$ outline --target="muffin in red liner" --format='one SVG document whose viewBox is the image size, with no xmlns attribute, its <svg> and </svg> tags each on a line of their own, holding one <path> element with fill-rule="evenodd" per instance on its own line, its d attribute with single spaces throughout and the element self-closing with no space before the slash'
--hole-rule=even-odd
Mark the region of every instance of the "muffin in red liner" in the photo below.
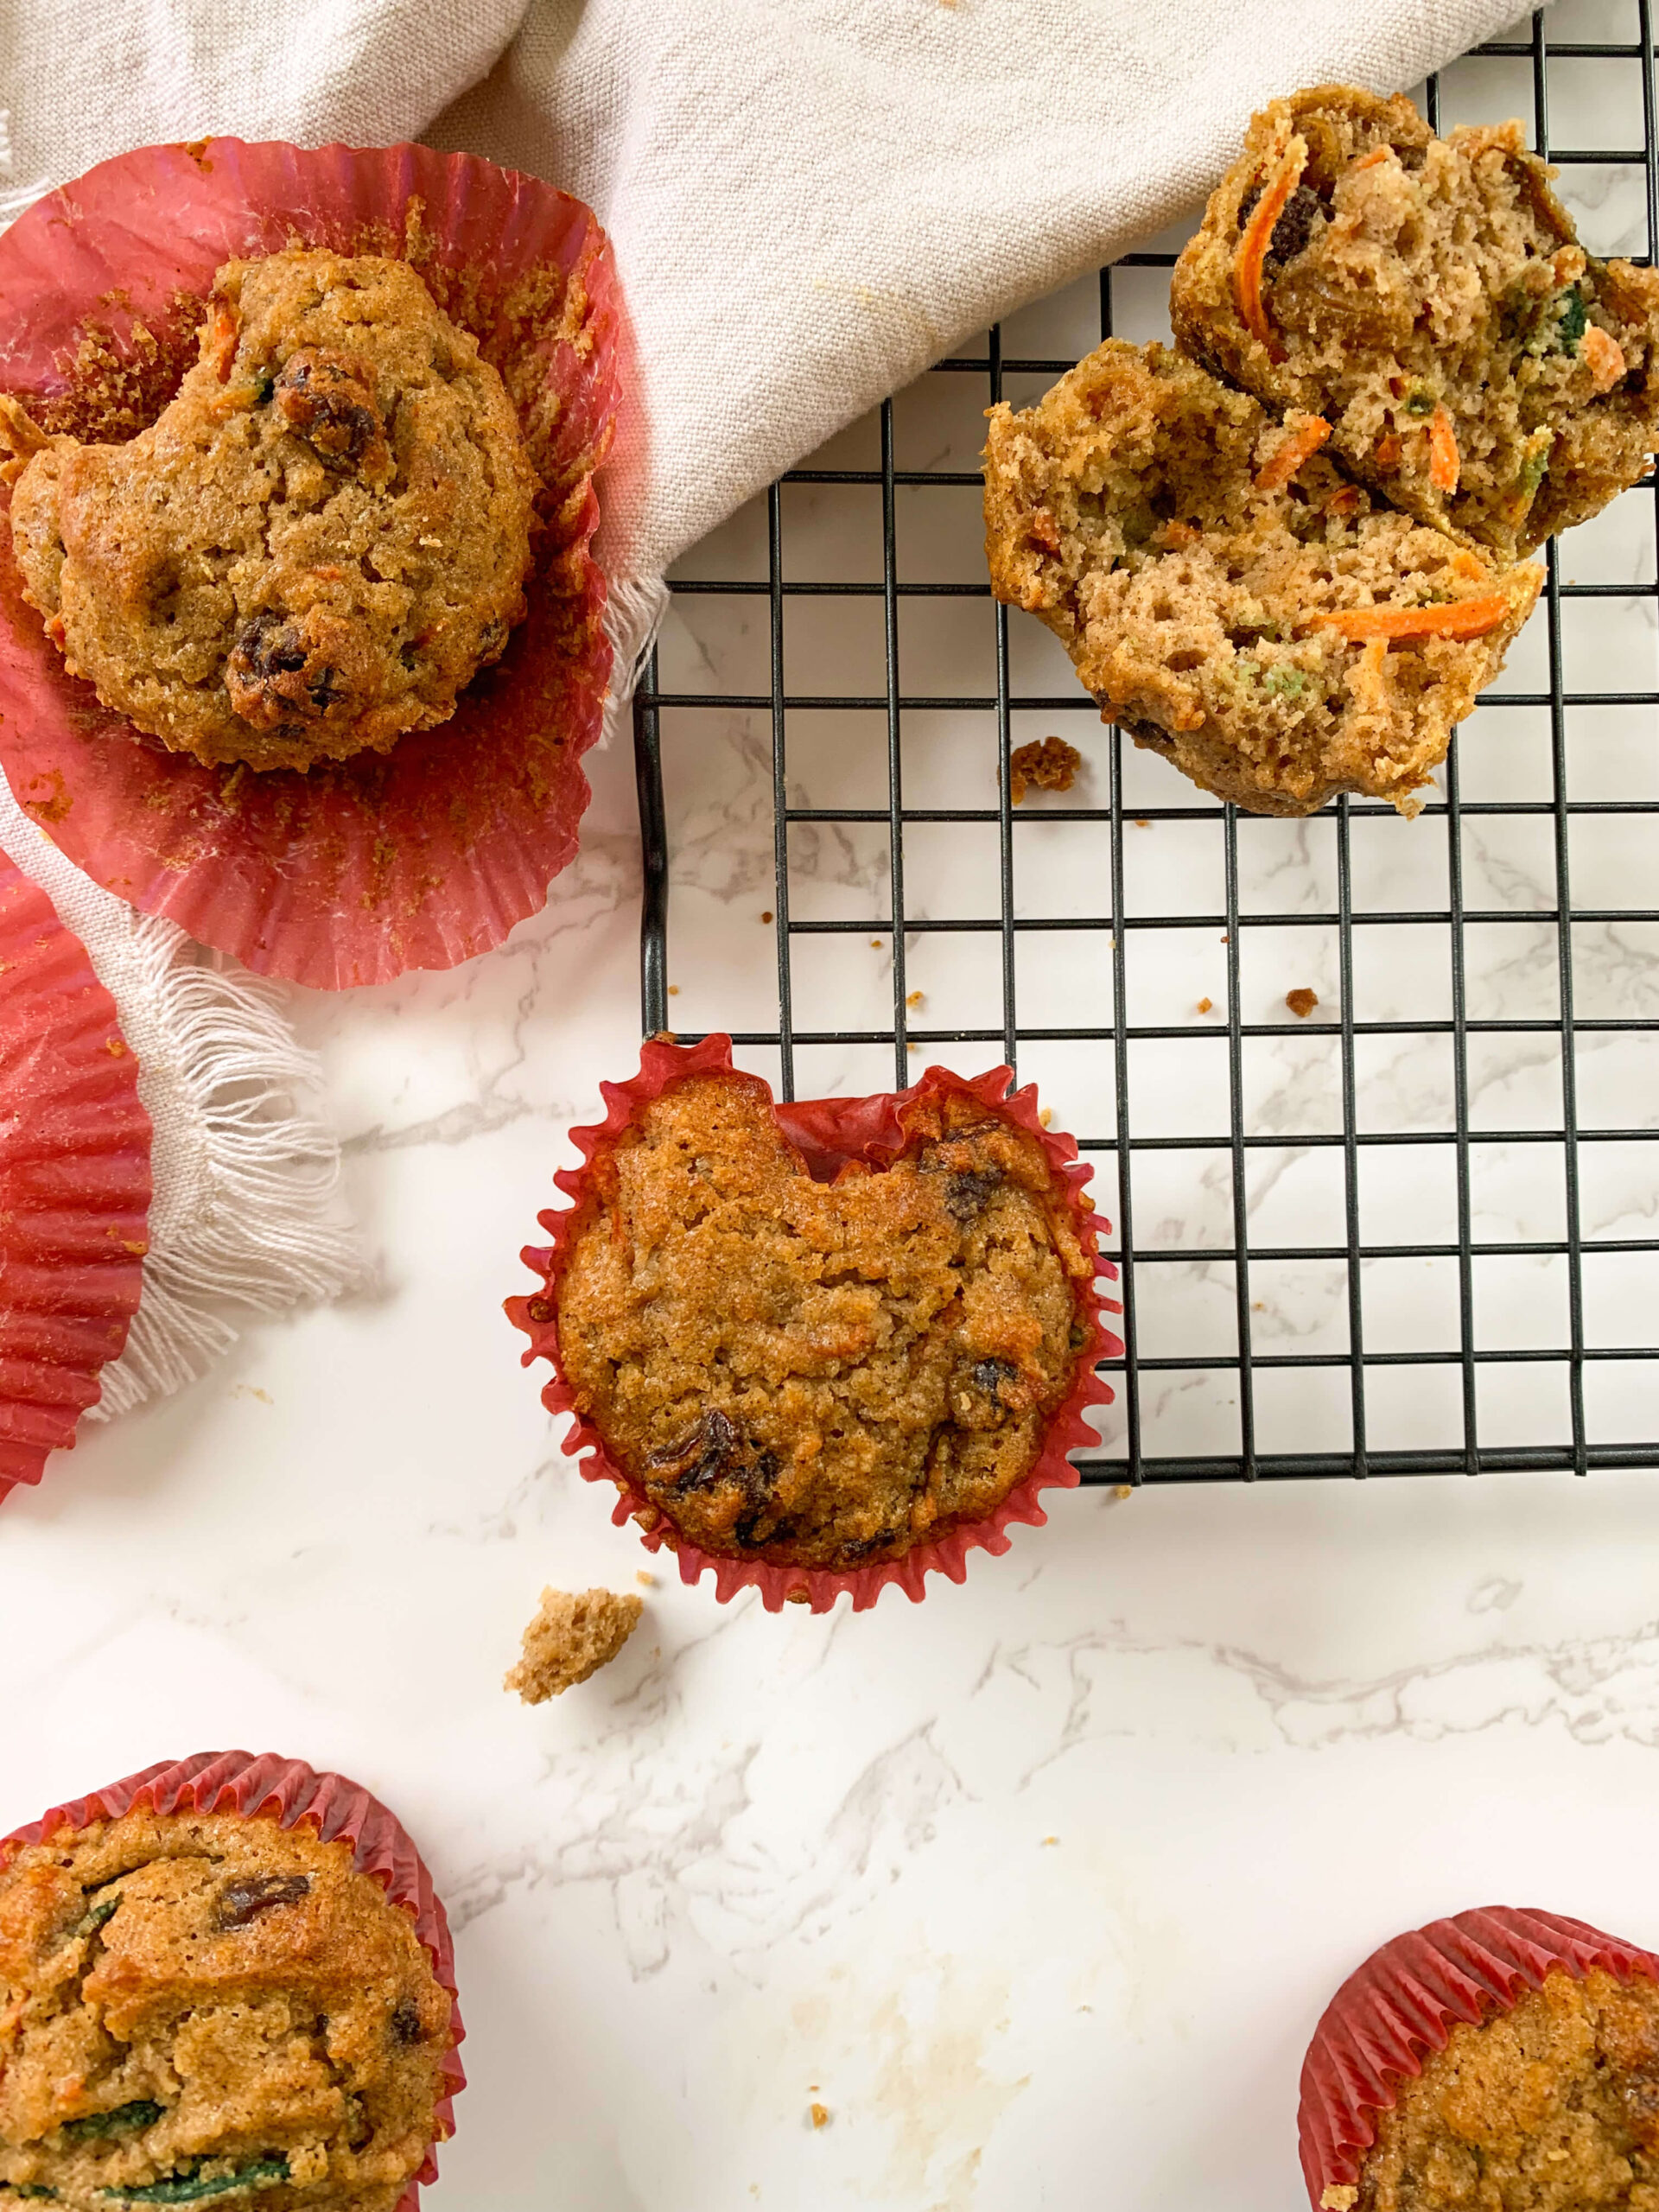
<svg viewBox="0 0 1659 2212">
<path fill-rule="evenodd" d="M 1570 1917 L 1532 1910 L 1493 1907 L 1467 1910 L 1394 1938 L 1376 1951 L 1338 1989 L 1316 2028 L 1302 2068 L 1299 2119 L 1300 2158 L 1311 2205 L 1319 2212 L 1344 2212 L 1359 2204 L 1365 2155 L 1378 2139 L 1377 2115 L 1397 2107 L 1404 2084 L 1421 2075 L 1430 2056 L 1444 2051 L 1458 2023 L 1478 2026 L 1513 2009 L 1554 1973 L 1581 1981 L 1598 1968 L 1622 1984 L 1659 1982 L 1659 1957 Z"/>
<path fill-rule="evenodd" d="M 76 937 L 60 922 L 47 897 L 0 851 L 0 1501 L 16 1485 L 38 1482 L 50 1452 L 73 1446 L 80 1414 L 99 1400 L 100 1369 L 120 1355 L 140 1299 L 151 1190 L 150 1121 L 139 1098 L 137 1061 L 121 1034 L 117 1010 Z"/>
<path fill-rule="evenodd" d="M 418 2212 L 421 2186 L 437 2178 L 435 2147 L 454 2133 L 454 2101 L 467 2082 L 457 2049 L 464 2037 L 455 1981 L 453 1944 L 445 1912 L 419 1852 L 396 1817 L 363 1787 L 335 1773 L 316 1771 L 302 1762 L 237 1751 L 166 1762 L 48 1810 L 41 1818 L 0 1839 L 0 1873 L 28 1847 L 99 1821 L 118 1820 L 135 1809 L 159 1814 L 228 1814 L 272 1821 L 285 1830 L 309 1829 L 322 1844 L 339 1841 L 350 1846 L 355 1871 L 371 1877 L 410 1917 L 439 1988 L 449 1996 L 449 2047 L 442 2063 L 443 2091 L 435 2108 L 435 2142 L 398 2204 L 397 2212 Z M 252 1897 L 251 1912 L 263 1910 L 262 1899 Z"/>
<path fill-rule="evenodd" d="M 621 305 L 610 244 L 588 208 L 547 185 L 474 156 L 409 145 L 366 149 L 213 140 L 143 149 L 104 163 L 37 204 L 0 238 L 0 383 L 46 429 L 119 442 L 156 418 L 194 355 L 202 303 L 221 263 L 300 245 L 403 257 L 503 376 L 543 486 L 528 611 L 499 664 L 473 679 L 451 720 L 379 753 L 302 772 L 205 766 L 137 731 L 67 670 L 22 592 L 8 529 L 0 530 L 0 764 L 21 804 L 75 862 L 111 891 L 260 972 L 332 989 L 387 980 L 410 969 L 447 969 L 493 945 L 545 902 L 550 881 L 572 860 L 590 790 L 579 760 L 600 736 L 612 653 L 603 627 L 605 582 L 588 550 L 600 513 L 592 479 L 614 435 Z"/>
<path fill-rule="evenodd" d="M 846 1568 L 779 1564 L 703 1549 L 674 1527 L 610 1452 L 595 1425 L 578 1410 L 560 1357 L 556 1295 L 572 1255 L 573 1233 L 594 1192 L 596 1157 L 664 1091 L 687 1077 L 734 1072 L 730 1037 L 715 1033 L 692 1047 L 655 1039 L 645 1043 L 639 1073 L 624 1083 L 601 1084 L 608 1111 L 603 1122 L 570 1131 L 585 1165 L 556 1173 L 555 1185 L 575 1204 L 538 1216 L 552 1243 L 523 1251 L 524 1262 L 542 1280 L 539 1292 L 505 1301 L 507 1316 L 531 1340 L 522 1364 L 544 1357 L 555 1372 L 541 1394 L 549 1410 L 575 1416 L 562 1448 L 582 1458 L 584 1478 L 614 1484 L 620 1495 L 612 1517 L 618 1526 L 632 1516 L 648 1548 L 671 1548 L 686 1584 L 712 1571 L 720 1602 L 755 1586 L 771 1611 L 792 1600 L 826 1611 L 845 1591 L 855 1611 L 870 1607 L 890 1584 L 920 1601 L 929 1572 L 961 1583 L 973 1550 L 1000 1554 L 1009 1548 L 1011 1524 L 1045 1522 L 1041 1491 L 1075 1486 L 1080 1478 L 1067 1454 L 1097 1440 L 1085 1410 L 1113 1399 L 1095 1363 L 1122 1351 L 1102 1318 L 1122 1308 L 1100 1293 L 1098 1278 L 1116 1280 L 1116 1266 L 1098 1260 L 1093 1278 L 1074 1281 L 1075 1325 L 1082 1334 L 1070 1392 L 1047 1421 L 1039 1457 L 988 1517 L 918 1542 L 903 1555 Z M 942 1093 L 957 1091 L 1039 1142 L 1065 1195 L 1067 1215 L 1084 1253 L 1093 1260 L 1102 1222 L 1082 1189 L 1090 1175 L 1071 1137 L 1043 1128 L 1033 1086 L 1010 1093 L 1011 1070 L 999 1066 L 969 1082 L 931 1066 L 914 1086 L 895 1094 L 772 1103 L 777 1124 L 817 1181 L 828 1184 L 848 1161 L 884 1167 L 906 1147 L 906 1109 Z"/>
</svg>

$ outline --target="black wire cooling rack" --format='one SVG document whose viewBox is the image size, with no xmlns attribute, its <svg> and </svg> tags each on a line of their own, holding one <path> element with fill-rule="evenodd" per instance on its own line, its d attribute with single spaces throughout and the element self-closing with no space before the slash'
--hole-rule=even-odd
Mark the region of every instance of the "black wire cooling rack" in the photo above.
<svg viewBox="0 0 1659 2212">
<path fill-rule="evenodd" d="M 1124 1282 L 1123 1357 L 1105 1364 L 1118 1400 L 1084 1481 L 1108 1484 L 1599 1468 L 1659 1465 L 1659 1344 L 1653 1294 L 1659 1236 L 1599 1232 L 1654 1224 L 1659 1195 L 1659 688 L 1597 689 L 1616 636 L 1639 663 L 1656 658 L 1653 486 L 1621 500 L 1628 577 L 1574 581 L 1583 560 L 1552 543 L 1532 640 L 1452 747 L 1440 791 L 1405 837 L 1435 842 L 1434 894 L 1395 902 L 1368 849 L 1383 808 L 1344 798 L 1315 821 L 1324 895 L 1277 912 L 1251 889 L 1272 826 L 1217 805 L 1094 724 L 1102 804 L 1064 807 L 1069 836 L 1091 839 L 1091 893 L 1044 912 L 1018 889 L 1033 841 L 1059 808 L 1010 802 L 1008 759 L 1018 731 L 1083 730 L 1097 711 L 1082 690 L 1020 688 L 1023 617 L 992 602 L 984 581 L 931 581 L 907 573 L 900 502 L 969 497 L 976 472 L 898 466 L 893 401 L 880 410 L 878 465 L 792 470 L 765 499 L 764 573 L 696 575 L 674 582 L 678 602 L 733 601 L 751 626 L 765 613 L 770 688 L 664 688 L 654 654 L 635 702 L 635 736 L 645 872 L 641 973 L 645 1031 L 670 1029 L 671 814 L 663 772 L 696 757 L 715 711 L 770 753 L 776 978 L 776 1025 L 734 1031 L 793 1094 L 808 1047 L 887 1047 L 899 1086 L 935 1056 L 968 1069 L 1070 1046 L 1092 1049 L 1096 1076 L 1068 1121 L 1089 1158 Z M 1649 0 L 1566 0 L 1428 82 L 1422 99 L 1433 124 L 1530 111 L 1534 144 L 1560 166 L 1587 245 L 1650 260 L 1659 239 L 1659 188 Z M 1322 1007 L 1318 1049 L 1333 1057 L 1331 1128 L 1263 1128 L 1252 1052 L 1312 1046 L 1308 1023 L 1245 1019 L 1244 975 L 1272 931 L 1328 944 L 1337 1003 Z M 886 684 L 802 691 L 787 683 L 789 629 L 817 600 L 879 601 Z M 858 487 L 880 507 L 880 575 L 808 579 L 791 573 L 791 504 L 806 486 Z M 915 805 L 905 796 L 908 735 L 950 715 L 994 719 L 1000 790 L 987 804 Z M 884 726 L 886 798 L 863 805 L 804 804 L 791 772 L 797 731 L 828 712 Z M 920 601 L 983 602 L 970 618 L 995 626 L 995 690 L 906 690 L 905 628 Z M 1200 1003 L 1207 1020 L 1135 1020 L 1136 965 L 1165 931 L 1224 944 L 1224 1001 Z M 798 838 L 817 833 L 882 842 L 887 909 L 856 916 L 798 913 Z M 921 836 L 995 838 L 996 912 L 921 912 L 906 906 L 906 855 Z M 861 1026 L 816 1026 L 804 954 L 874 944 L 891 949 L 891 1017 Z M 910 982 L 920 947 L 956 933 L 993 941 L 976 1021 L 926 1027 Z M 1139 831 L 1167 824 L 1211 824 L 1220 845 L 1217 900 L 1158 899 L 1128 851 Z M 1138 1061 L 1147 1050 L 1225 1056 L 1216 1128 L 1171 1130 L 1145 1107 Z M 1255 1204 L 1262 1164 L 1290 1157 L 1324 1164 L 1332 1198 L 1326 1235 L 1284 1242 Z M 941 360 L 931 372 L 976 401 L 1032 397 L 1073 362 L 1006 350 L 995 328 L 982 352 Z M 1389 1128 L 1363 1107 L 1369 1066 L 1395 1049 L 1447 1055 L 1442 1101 Z M 1262 1286 L 1289 1268 L 1327 1284 L 1334 1312 L 1311 1346 L 1263 1330 Z M 1421 1014 L 1367 1019 L 1368 978 L 1408 940 L 1440 978 Z M 1069 1022 L 1021 1015 L 1033 944 L 1077 965 Z M 1523 1179 L 1548 1215 L 1549 1235 L 1489 1233 L 1485 1177 Z M 1174 252 L 1134 252 L 1099 274 L 1099 331 L 1113 334 L 1124 289 L 1161 284 Z M 1211 1235 L 1167 1237 L 1153 1217 L 1160 1193 L 1209 1173 Z M 1434 1185 L 1445 1196 L 1440 1233 L 1393 1242 L 1386 1192 Z M 1494 1051 L 1546 1071 L 1551 1111 L 1506 1113 Z M 1529 947 L 1536 1005 L 1483 1012 L 1506 946 Z M 1206 1321 L 1189 1344 L 1165 1286 L 1203 1279 Z M 1426 1287 L 1417 1340 L 1402 1343 L 1398 1269 Z M 1208 1410 L 1200 1423 L 1166 1417 L 1173 1395 L 1196 1391 Z M 1515 1289 L 1491 1291 L 1507 1266 L 1535 1310 L 1517 1331 Z M 1411 856 L 1407 890 L 1419 888 L 1427 847 L 1387 846 Z M 1534 874 L 1501 864 L 1509 847 L 1531 850 Z M 1148 1351 L 1141 1315 L 1157 1310 L 1160 1350 Z M 1216 1338 L 1217 1287 L 1231 1321 Z"/>
</svg>

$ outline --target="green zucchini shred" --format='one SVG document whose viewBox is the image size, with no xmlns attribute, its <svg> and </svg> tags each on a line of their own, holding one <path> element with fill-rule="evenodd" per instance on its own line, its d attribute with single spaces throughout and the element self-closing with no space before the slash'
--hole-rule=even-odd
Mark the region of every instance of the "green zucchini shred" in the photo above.
<svg viewBox="0 0 1659 2212">
<path fill-rule="evenodd" d="M 164 2116 L 166 2107 L 149 2100 L 138 2100 L 109 2111 L 90 2114 L 65 2123 L 61 2133 L 73 2142 L 79 2143 L 118 2134 L 137 2132 L 148 2128 Z"/>
<path fill-rule="evenodd" d="M 86 1937 L 97 1933 L 111 1919 L 122 1903 L 122 1895 L 118 1891 L 115 1896 L 102 1900 L 89 1910 L 73 1933 L 78 1937 Z"/>
<path fill-rule="evenodd" d="M 1556 339 L 1562 350 L 1574 357 L 1587 327 L 1587 304 L 1580 288 L 1574 285 L 1561 296 L 1557 312 Z"/>
<path fill-rule="evenodd" d="M 288 2181 L 290 2171 L 286 2157 L 279 2156 L 257 2162 L 229 2176 L 207 2177 L 197 2172 L 176 2174 L 153 2183 L 133 2188 L 105 2190 L 99 2194 L 118 2203 L 175 2205 L 193 2204 L 241 2194 Z"/>
<path fill-rule="evenodd" d="M 1262 678 L 1263 690 L 1271 695 L 1294 700 L 1303 696 L 1311 687 L 1312 678 L 1308 671 L 1296 665 L 1281 663 L 1268 669 Z"/>
</svg>

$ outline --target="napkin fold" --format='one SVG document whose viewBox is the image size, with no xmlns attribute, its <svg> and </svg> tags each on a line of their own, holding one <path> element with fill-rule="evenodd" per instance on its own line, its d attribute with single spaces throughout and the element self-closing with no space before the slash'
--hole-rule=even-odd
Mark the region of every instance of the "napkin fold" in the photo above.
<svg viewBox="0 0 1659 2212">
<path fill-rule="evenodd" d="M 791 464 L 1000 315 L 1117 255 L 1199 200 L 1236 149 L 1251 110 L 1295 86 L 1338 78 L 1396 90 L 1505 27 L 1516 0 L 1273 0 L 1223 9 L 1206 0 L 690 0 L 661 8 L 631 0 L 296 1 L 251 10 L 221 0 L 0 0 L 0 223 L 47 188 L 134 144 L 219 133 L 314 143 L 423 138 L 529 169 L 592 204 L 613 238 L 632 321 L 632 375 L 613 459 L 601 480 L 601 557 L 612 577 L 613 727 L 665 604 L 663 575 L 676 556 Z M 53 897 L 118 1001 L 156 1122 L 156 1197 L 143 1311 L 103 1402 L 113 1410 L 184 1379 L 226 1340 L 226 1293 L 257 1309 L 339 1292 L 354 1271 L 351 1241 L 327 1211 L 336 1150 L 308 1096 L 316 1072 L 283 1020 L 281 992 L 205 962 L 169 925 L 137 917 L 66 863 L 0 789 L 0 842 Z"/>
</svg>

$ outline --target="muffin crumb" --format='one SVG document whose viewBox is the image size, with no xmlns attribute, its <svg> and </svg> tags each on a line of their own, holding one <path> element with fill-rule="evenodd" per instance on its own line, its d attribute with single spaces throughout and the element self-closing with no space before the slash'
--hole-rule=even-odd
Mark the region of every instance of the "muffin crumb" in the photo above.
<svg viewBox="0 0 1659 2212">
<path fill-rule="evenodd" d="M 1029 786 L 1061 792 L 1071 791 L 1084 761 L 1079 750 L 1058 736 L 1052 735 L 1020 746 L 1010 756 L 1009 772 L 1010 802 L 1015 807 L 1021 804 Z"/>
<path fill-rule="evenodd" d="M 507 1673 L 503 1685 L 531 1706 L 543 1703 L 586 1680 L 616 1656 L 637 1626 L 644 1609 L 641 1598 L 594 1588 L 578 1595 L 548 1587 L 543 1591 L 538 1614 L 524 1632 L 522 1660 Z"/>
<path fill-rule="evenodd" d="M 1317 995 L 1311 988 L 1299 987 L 1286 993 L 1285 1002 L 1288 1009 L 1300 1019 L 1306 1020 L 1320 1003 Z"/>
</svg>

